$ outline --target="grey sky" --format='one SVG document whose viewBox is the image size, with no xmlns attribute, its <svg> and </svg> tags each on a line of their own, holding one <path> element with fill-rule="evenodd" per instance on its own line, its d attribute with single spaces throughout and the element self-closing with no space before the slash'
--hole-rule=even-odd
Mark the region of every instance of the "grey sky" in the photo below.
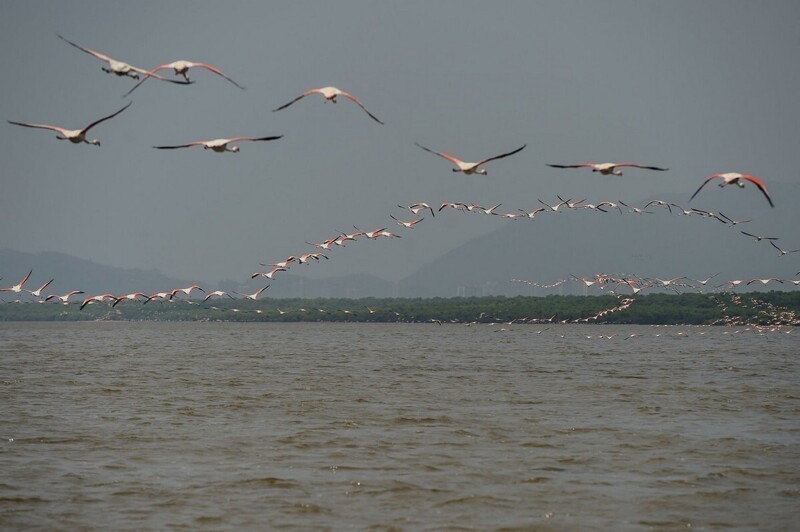
<svg viewBox="0 0 800 532">
<path fill-rule="evenodd" d="M 194 85 L 187 87 L 149 81 L 132 94 L 133 107 L 93 131 L 102 148 L 56 141 L 53 133 L 0 124 L 0 246 L 26 251 L 59 251 L 117 266 L 158 269 L 171 276 L 212 281 L 245 278 L 261 263 L 312 250 L 305 242 L 333 237 L 338 230 L 392 226 L 397 203 L 459 201 L 504 205 L 511 212 L 562 196 L 631 201 L 657 194 L 692 194 L 705 176 L 722 171 L 750 172 L 769 182 L 800 184 L 796 155 L 800 133 L 800 3 L 746 1 L 360 2 L 20 2 L 4 4 L 0 18 L 1 118 L 78 127 L 121 108 L 132 81 L 102 73 L 102 63 L 58 40 L 57 35 L 145 69 L 180 59 L 209 62 L 246 87 L 245 92 L 205 70 L 190 70 Z M 320 278 L 358 271 L 397 280 L 474 236 L 497 229 L 496 223 L 466 223 L 457 215 L 425 221 L 396 241 L 359 242 L 331 253 L 331 261 L 303 272 Z M 241 135 L 262 136 L 284 134 L 276 143 L 242 143 L 240 154 L 216 154 L 197 148 L 162 152 L 150 146 Z M 488 177 L 453 174 L 448 163 L 413 146 L 415 142 L 474 161 L 528 144 L 523 152 L 488 166 Z M 586 161 L 630 161 L 670 167 L 666 173 L 631 170 L 621 177 L 547 168 L 546 164 Z M 319 96 L 307 98 L 280 112 L 270 111 L 306 90 L 331 84 L 352 93 L 387 125 L 376 124 L 350 101 L 324 106 Z M 763 222 L 759 229 L 789 238 L 798 228 L 769 227 L 774 215 L 755 189 L 749 189 Z M 776 210 L 798 208 L 776 198 Z M 708 187 L 704 194 L 739 192 Z"/>
</svg>

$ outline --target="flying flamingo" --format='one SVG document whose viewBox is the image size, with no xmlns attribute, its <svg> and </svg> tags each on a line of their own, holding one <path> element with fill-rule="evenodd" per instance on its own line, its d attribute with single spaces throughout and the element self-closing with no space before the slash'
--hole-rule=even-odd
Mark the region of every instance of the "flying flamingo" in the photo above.
<svg viewBox="0 0 800 532">
<path fill-rule="evenodd" d="M 55 131 L 61 135 L 55 137 L 60 140 L 68 140 L 75 144 L 85 143 L 100 146 L 101 142 L 96 139 L 90 141 L 86 139 L 86 133 L 95 126 L 118 115 L 132 104 L 132 102 L 123 108 L 112 114 L 95 121 L 82 129 L 72 130 L 53 125 L 23 123 L 8 120 L 9 123 L 25 127 L 34 128 L 46 129 Z"/>
<path fill-rule="evenodd" d="M 286 108 L 303 98 L 312 94 L 317 93 L 322 95 L 326 104 L 329 100 L 333 103 L 337 103 L 337 97 L 342 96 L 354 102 L 360 107 L 375 121 L 383 125 L 384 123 L 369 111 L 366 108 L 356 97 L 335 87 L 329 86 L 330 87 L 317 88 L 306 91 L 291 101 L 273 110 L 275 112 Z"/>
<path fill-rule="evenodd" d="M 100 295 L 92 296 L 85 298 L 80 306 L 79 310 L 83 310 L 86 305 L 96 303 L 101 303 L 107 299 L 112 299 L 116 300 L 116 297 L 109 293 L 105 293 Z"/>
<path fill-rule="evenodd" d="M 248 137 L 243 137 L 225 138 L 203 141 L 195 141 L 180 145 L 164 146 L 153 146 L 153 148 L 160 149 L 175 149 L 186 148 L 194 146 L 202 146 L 204 150 L 211 150 L 218 153 L 223 153 L 227 152 L 238 153 L 241 149 L 237 146 L 228 147 L 229 143 L 245 141 L 270 141 L 280 139 L 283 135 L 271 136 L 258 138 Z"/>
<path fill-rule="evenodd" d="M 203 302 L 205 302 L 212 297 L 216 296 L 221 297 L 226 296 L 233 299 L 233 297 L 229 294 L 228 293 L 223 291 L 218 290 L 208 293 L 207 295 L 203 300 Z"/>
<path fill-rule="evenodd" d="M 759 179 L 751 175 L 732 172 L 733 173 L 720 173 L 714 174 L 705 179 L 704 181 L 697 190 L 691 197 L 689 201 L 694 198 L 707 183 L 714 179 L 718 178 L 722 180 L 718 187 L 723 187 L 734 184 L 741 188 L 745 187 L 744 181 L 748 181 L 754 184 L 762 193 L 766 198 L 771 206 L 774 208 L 774 204 L 763 182 Z"/>
<path fill-rule="evenodd" d="M 113 308 L 119 303 L 124 300 L 134 301 L 138 301 L 138 298 L 141 297 L 147 298 L 148 296 L 141 292 L 135 292 L 122 296 L 116 297 L 115 301 L 112 305 Z"/>
<path fill-rule="evenodd" d="M 251 275 L 251 279 L 256 277 L 261 276 L 265 277 L 273 281 L 277 272 L 286 271 L 288 270 L 283 267 L 274 267 L 271 271 L 267 272 L 255 272 Z"/>
<path fill-rule="evenodd" d="M 770 241 L 770 244 L 778 251 L 780 255 L 778 256 L 783 256 L 791 253 L 800 252 L 800 249 L 790 250 L 783 250 L 772 241 Z"/>
<path fill-rule="evenodd" d="M 42 296 L 42 291 L 50 284 L 55 280 L 53 279 L 50 280 L 35 290 L 31 291 L 29 290 L 25 290 L 27 291 L 33 296 L 38 298 Z"/>
<path fill-rule="evenodd" d="M 185 288 L 178 288 L 171 290 L 171 294 L 173 298 L 177 293 L 181 292 L 190 297 L 192 290 L 198 290 L 201 292 L 206 293 L 200 286 L 196 285 L 192 285 Z"/>
<path fill-rule="evenodd" d="M 740 233 L 753 238 L 757 241 L 765 240 L 770 241 L 778 240 L 780 238 L 776 237 L 770 237 L 755 235 L 744 231 L 740 231 Z"/>
<path fill-rule="evenodd" d="M 146 297 L 146 298 L 143 304 L 145 304 L 155 299 L 165 299 L 169 301 L 174 297 L 173 292 L 159 292 Z"/>
<path fill-rule="evenodd" d="M 32 273 L 31 269 L 30 272 L 17 284 L 9 288 L 0 288 L 0 292 L 9 291 L 9 292 L 20 293 L 22 292 L 24 284 L 28 281 L 29 278 Z"/>
<path fill-rule="evenodd" d="M 404 227 L 408 229 L 412 229 L 417 224 L 424 220 L 424 218 L 409 221 L 405 221 L 397 219 L 397 218 L 390 214 L 390 217 L 399 225 Z"/>
<path fill-rule="evenodd" d="M 783 280 L 776 278 L 768 278 L 766 279 L 753 279 L 747 282 L 746 284 L 748 285 L 752 283 L 757 281 L 763 283 L 761 284 L 765 285 L 772 281 L 777 282 L 783 284 Z"/>
<path fill-rule="evenodd" d="M 446 153 L 438 152 L 425 147 L 418 143 L 414 143 L 424 150 L 439 156 L 455 164 L 458 167 L 451 170 L 454 172 L 461 172 L 467 175 L 475 174 L 486 175 L 488 174 L 487 170 L 479 167 L 488 162 L 506 157 L 517 153 L 526 147 L 525 145 L 513 151 L 496 156 L 487 158 L 476 162 L 466 162 Z"/>
<path fill-rule="evenodd" d="M 434 218 L 435 214 L 433 208 L 428 204 L 423 202 L 419 202 L 410 205 L 406 207 L 399 205 L 397 206 L 403 209 L 407 209 L 415 215 L 424 210 L 429 210 Z"/>
<path fill-rule="evenodd" d="M 76 48 L 105 62 L 109 65 L 102 67 L 103 71 L 110 74 L 115 74 L 118 76 L 124 76 L 139 80 L 139 74 L 147 74 L 146 70 L 132 66 L 126 63 L 115 60 L 105 55 L 90 49 L 82 47 L 71 41 L 59 34 L 57 34 L 59 38 Z M 154 74 L 151 76 L 160 80 L 183 85 L 194 83 L 190 81 L 183 81 L 166 79 L 160 76 Z"/>
<path fill-rule="evenodd" d="M 546 211 L 546 209 L 544 208 L 537 208 L 529 212 L 527 212 L 522 209 L 517 209 L 524 213 L 524 217 L 525 216 L 529 219 L 533 220 L 538 213 Z"/>
<path fill-rule="evenodd" d="M 176 76 L 181 75 L 189 83 L 188 70 L 191 68 L 204 68 L 222 77 L 244 91 L 244 87 L 235 82 L 220 70 L 206 63 L 181 60 L 170 63 L 161 65 L 149 71 L 144 73 L 144 78 L 140 81 L 123 96 L 129 95 L 150 77 L 155 77 L 154 74 L 159 71 L 165 69 L 173 69 Z"/>
<path fill-rule="evenodd" d="M 245 294 L 237 292 L 233 292 L 235 293 L 253 301 L 255 301 L 261 293 L 265 291 L 271 285 L 267 285 L 262 288 L 251 294 Z"/>
<path fill-rule="evenodd" d="M 585 167 L 592 168 L 592 172 L 598 172 L 602 175 L 609 175 L 622 176 L 622 171 L 617 168 L 624 167 L 629 167 L 652 170 L 659 171 L 666 171 L 669 169 L 651 166 L 647 166 L 631 163 L 579 163 L 581 164 L 565 165 L 560 165 L 548 164 L 548 166 L 556 168 L 578 168 Z"/>
<path fill-rule="evenodd" d="M 59 299 L 64 305 L 68 304 L 68 301 L 71 296 L 79 294 L 84 294 L 84 292 L 79 290 L 73 290 L 61 296 L 54 294 L 48 295 L 45 299 L 45 301 L 49 301 L 51 299 Z"/>
</svg>

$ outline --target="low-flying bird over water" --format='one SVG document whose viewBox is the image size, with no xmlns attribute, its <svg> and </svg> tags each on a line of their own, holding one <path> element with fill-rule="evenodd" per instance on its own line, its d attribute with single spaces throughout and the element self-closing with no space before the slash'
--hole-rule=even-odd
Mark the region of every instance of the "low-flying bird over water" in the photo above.
<svg viewBox="0 0 800 532">
<path fill-rule="evenodd" d="M 8 122 L 15 125 L 26 127 L 52 130 L 60 134 L 56 138 L 60 140 L 68 140 L 75 144 L 85 143 L 100 146 L 101 142 L 96 139 L 90 141 L 86 139 L 86 133 L 91 129 L 97 125 L 116 116 L 128 108 L 133 103 L 131 102 L 119 110 L 112 114 L 104 117 L 91 123 L 82 129 L 72 130 L 53 125 L 24 123 L 12 121 L 9 120 Z"/>
<path fill-rule="evenodd" d="M 580 163 L 578 164 L 562 165 L 548 164 L 548 166 L 555 168 L 567 169 L 568 168 L 580 168 L 584 167 L 591 168 L 593 172 L 598 172 L 602 175 L 610 175 L 621 176 L 623 172 L 617 168 L 628 167 L 651 170 L 658 171 L 667 171 L 668 168 L 641 165 L 633 163 Z"/>
<path fill-rule="evenodd" d="M 240 89 L 244 90 L 244 87 L 240 85 L 217 68 L 207 63 L 180 60 L 161 65 L 149 71 L 143 73 L 144 78 L 140 81 L 123 96 L 129 95 L 150 77 L 157 77 L 153 75 L 159 71 L 165 69 L 173 69 L 175 76 L 181 75 L 188 84 L 190 81 L 188 74 L 189 68 L 204 68 L 222 77 Z"/>
<path fill-rule="evenodd" d="M 273 136 L 256 138 L 252 137 L 240 137 L 226 138 L 203 141 L 195 141 L 180 145 L 162 146 L 152 146 L 157 149 L 175 149 L 186 148 L 194 146 L 201 146 L 206 150 L 211 150 L 218 153 L 226 153 L 224 152 L 238 153 L 241 149 L 237 146 L 228 147 L 228 144 L 235 142 L 250 141 L 270 141 L 280 139 L 283 135 Z"/>
<path fill-rule="evenodd" d="M 723 181 L 717 185 L 721 188 L 730 185 L 734 184 L 741 188 L 745 187 L 744 181 L 748 181 L 754 184 L 762 193 L 768 201 L 771 207 L 775 206 L 763 182 L 759 179 L 751 175 L 732 172 L 733 173 L 720 173 L 714 174 L 705 179 L 704 181 L 691 197 L 689 201 L 691 201 L 700 191 L 706 184 L 715 179 L 720 179 Z"/>
<path fill-rule="evenodd" d="M 128 64 L 114 59 L 91 49 L 80 46 L 59 34 L 58 37 L 74 47 L 98 59 L 107 63 L 107 66 L 102 67 L 102 70 L 107 73 L 123 77 L 129 77 L 133 79 L 139 79 L 139 74 L 147 74 L 146 70 Z M 154 77 L 160 80 L 183 85 L 194 83 L 190 81 L 171 80 L 164 78 L 155 74 L 150 74 Z"/>
<path fill-rule="evenodd" d="M 467 175 L 475 174 L 486 175 L 488 174 L 487 170 L 479 167 L 491 161 L 501 159 L 517 153 L 524 149 L 526 145 L 507 153 L 483 159 L 477 162 L 466 162 L 446 153 L 438 152 L 430 149 L 418 143 L 414 144 L 426 151 L 427 151 L 445 159 L 458 166 L 452 169 L 453 172 L 461 172 Z"/>
<path fill-rule="evenodd" d="M 383 125 L 384 123 L 369 111 L 366 108 L 356 97 L 351 94 L 332 86 L 310 89 L 289 102 L 273 110 L 275 112 L 286 108 L 303 98 L 309 95 L 317 93 L 322 95 L 326 104 L 329 100 L 333 103 L 337 103 L 337 97 L 342 96 L 354 102 L 360 107 L 375 121 Z"/>
<path fill-rule="evenodd" d="M 17 293 L 21 293 L 24 285 L 28 280 L 32 273 L 32 269 L 19 283 L 8 288 L 0 288 L 0 291 L 5 291 Z"/>
</svg>

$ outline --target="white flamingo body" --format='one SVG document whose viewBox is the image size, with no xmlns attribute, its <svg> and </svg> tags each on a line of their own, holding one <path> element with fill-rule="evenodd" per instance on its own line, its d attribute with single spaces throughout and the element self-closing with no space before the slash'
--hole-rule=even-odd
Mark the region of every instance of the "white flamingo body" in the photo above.
<svg viewBox="0 0 800 532">
<path fill-rule="evenodd" d="M 659 171 L 666 171 L 669 169 L 652 166 L 647 166 L 631 163 L 578 163 L 580 164 L 564 165 L 560 165 L 548 164 L 548 166 L 555 168 L 580 168 L 584 167 L 591 168 L 593 172 L 597 172 L 603 175 L 609 175 L 622 176 L 622 171 L 618 168 L 625 167 L 629 167 Z"/>
<path fill-rule="evenodd" d="M 275 112 L 286 108 L 303 98 L 312 94 L 319 94 L 323 96 L 325 102 L 337 103 L 337 97 L 340 96 L 344 97 L 354 102 L 374 120 L 383 125 L 384 123 L 369 111 L 366 108 L 358 99 L 351 94 L 332 86 L 317 88 L 309 90 L 287 103 L 273 110 Z"/>
<path fill-rule="evenodd" d="M 218 291 L 209 292 L 203 300 L 203 302 L 205 302 L 209 299 L 216 296 L 217 297 L 222 297 L 226 296 L 230 298 L 232 298 L 232 296 L 226 292 L 224 291 L 216 290 Z"/>
<path fill-rule="evenodd" d="M 28 280 L 32 273 L 31 269 L 28 274 L 17 284 L 9 288 L 1 288 L 0 291 L 7 291 L 17 293 L 21 293 L 25 284 Z"/>
<path fill-rule="evenodd" d="M 467 162 L 446 153 L 434 151 L 418 143 L 414 143 L 424 150 L 439 156 L 453 163 L 457 167 L 452 169 L 453 172 L 459 172 L 468 175 L 477 174 L 484 175 L 488 174 L 487 170 L 479 167 L 491 161 L 501 159 L 517 153 L 526 147 L 526 145 L 507 153 L 483 159 L 477 162 Z"/>
<path fill-rule="evenodd" d="M 235 292 L 235 293 L 253 301 L 255 301 L 261 293 L 262 293 L 267 289 L 268 289 L 270 285 L 267 285 L 262 288 L 251 294 L 245 294 L 237 292 Z"/>
<path fill-rule="evenodd" d="M 745 181 L 749 181 L 755 185 L 767 199 L 771 207 L 775 206 L 768 192 L 764 183 L 760 179 L 748 174 L 732 172 L 730 173 L 720 173 L 714 174 L 705 179 L 704 181 L 691 197 L 689 201 L 695 197 L 706 184 L 715 179 L 719 179 L 723 180 L 719 184 L 720 188 L 730 185 L 735 185 L 741 188 L 745 188 Z"/>
<path fill-rule="evenodd" d="M 130 103 L 114 113 L 93 122 L 81 129 L 71 130 L 59 126 L 44 124 L 20 123 L 22 122 L 8 121 L 8 122 L 15 125 L 31 128 L 45 129 L 54 131 L 60 134 L 56 138 L 60 140 L 68 140 L 72 143 L 76 144 L 85 143 L 100 146 L 101 142 L 96 139 L 90 141 L 85 138 L 88 131 L 97 125 L 116 116 L 128 108 L 132 104 Z"/>
<path fill-rule="evenodd" d="M 32 296 L 37 297 L 41 297 L 42 293 L 43 290 L 55 280 L 53 279 L 52 279 L 47 282 L 35 290 L 31 291 L 28 291 Z"/>
<path fill-rule="evenodd" d="M 211 150 L 217 153 L 226 153 L 224 152 L 238 153 L 241 149 L 237 146 L 233 146 L 229 147 L 228 145 L 235 142 L 250 141 L 270 141 L 280 139 L 283 135 L 272 136 L 256 138 L 254 137 L 243 137 L 223 138 L 204 141 L 195 141 L 180 145 L 162 146 L 153 146 L 157 149 L 175 149 L 186 148 L 194 146 L 201 146 L 206 150 Z"/>
<path fill-rule="evenodd" d="M 73 290 L 61 296 L 54 294 L 48 295 L 45 299 L 45 301 L 49 301 L 51 299 L 59 299 L 62 304 L 68 304 L 68 301 L 71 296 L 79 294 L 84 294 L 84 292 L 79 290 Z"/>
</svg>

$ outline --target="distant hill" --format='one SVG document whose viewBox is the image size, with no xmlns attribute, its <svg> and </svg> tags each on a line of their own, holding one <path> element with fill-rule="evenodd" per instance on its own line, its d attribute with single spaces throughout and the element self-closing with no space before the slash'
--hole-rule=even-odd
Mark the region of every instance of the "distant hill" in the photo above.
<svg viewBox="0 0 800 532">
<path fill-rule="evenodd" d="M 650 199 L 659 199 L 683 206 L 724 213 L 737 220 L 753 219 L 751 222 L 730 227 L 715 220 L 693 216 L 672 215 L 663 207 L 653 205 L 649 209 L 653 214 L 633 214 L 623 207 L 624 215 L 615 210 L 603 213 L 583 209 L 556 213 L 543 211 L 532 221 L 521 219 L 509 222 L 495 217 L 485 222 L 498 224 L 495 231 L 474 239 L 434 260 L 399 283 L 399 296 L 404 297 L 435 297 L 502 295 L 543 295 L 551 293 L 582 294 L 583 287 L 572 281 L 557 289 L 533 291 L 529 286 L 510 280 L 521 279 L 547 284 L 574 274 L 587 277 L 599 272 L 633 274 L 664 279 L 679 276 L 688 276 L 701 279 L 722 271 L 717 280 L 778 276 L 791 279 L 800 268 L 800 252 L 782 257 L 765 241 L 758 242 L 740 233 L 742 229 L 760 235 L 781 237 L 777 244 L 786 249 L 800 249 L 800 215 L 796 206 L 800 200 L 800 185 L 775 183 L 769 187 L 777 207 L 772 209 L 758 191 L 749 185 L 744 191 L 734 187 L 722 189 L 709 184 L 689 205 L 687 196 L 667 195 L 633 202 L 628 205 L 642 208 Z M 542 206 L 534 199 L 529 202 L 532 208 Z M 600 203 L 601 198 L 588 203 Z"/>
</svg>

